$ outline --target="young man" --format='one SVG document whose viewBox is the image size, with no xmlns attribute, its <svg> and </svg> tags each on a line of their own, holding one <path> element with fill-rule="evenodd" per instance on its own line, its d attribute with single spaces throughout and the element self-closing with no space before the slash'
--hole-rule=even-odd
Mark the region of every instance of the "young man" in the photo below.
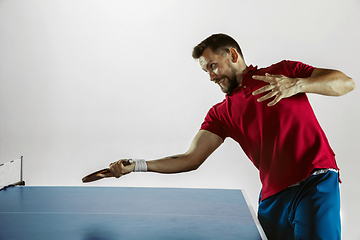
<svg viewBox="0 0 360 240">
<path fill-rule="evenodd" d="M 239 143 L 246 154 L 259 171 L 262 184 L 262 190 L 260 196 L 258 217 L 269 239 L 340 239 L 340 205 L 338 169 L 333 152 L 315 116 L 305 93 L 314 93 L 333 96 L 341 96 L 355 89 L 354 81 L 338 70 L 315 68 L 300 62 L 283 61 L 262 69 L 246 65 L 240 48 L 235 40 L 224 34 L 216 34 L 207 38 L 193 49 L 193 58 L 198 59 L 201 67 L 210 76 L 210 80 L 216 83 L 226 95 L 225 99 L 211 108 L 187 152 L 179 155 L 151 161 L 139 160 L 128 166 L 123 165 L 124 159 L 111 164 L 109 177 L 119 177 L 134 171 L 148 171 L 162 173 L 176 173 L 195 170 L 206 160 L 209 155 L 221 145 L 226 137 L 230 137 Z"/>
</svg>

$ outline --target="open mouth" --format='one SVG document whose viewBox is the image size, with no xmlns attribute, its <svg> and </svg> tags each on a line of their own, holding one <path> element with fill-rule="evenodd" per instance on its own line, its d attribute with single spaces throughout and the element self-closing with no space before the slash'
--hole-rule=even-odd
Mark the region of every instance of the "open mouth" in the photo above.
<svg viewBox="0 0 360 240">
<path fill-rule="evenodd" d="M 218 81 L 217 80 L 217 84 L 220 84 L 218 85 L 223 86 L 223 84 L 226 78 L 224 78 L 222 79 Z"/>
</svg>

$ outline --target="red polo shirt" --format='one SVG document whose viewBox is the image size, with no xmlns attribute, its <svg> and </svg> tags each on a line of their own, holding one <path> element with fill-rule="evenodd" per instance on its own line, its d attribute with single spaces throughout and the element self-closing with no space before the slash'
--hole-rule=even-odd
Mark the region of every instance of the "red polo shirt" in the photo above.
<svg viewBox="0 0 360 240">
<path fill-rule="evenodd" d="M 252 75 L 281 74 L 291 78 L 296 77 L 305 78 L 311 76 L 314 68 L 303 63 L 291 61 L 282 61 L 269 67 L 260 69 L 250 66 L 248 70 L 243 76 L 242 86 L 238 87 L 233 93 L 227 94 L 223 102 L 214 105 L 209 111 L 200 129 L 209 131 L 223 138 L 230 137 L 239 143 L 245 153 L 259 171 L 262 184 L 262 200 L 308 177 L 314 168 L 331 168 L 338 169 L 335 160 L 335 156 L 321 127 L 318 122 L 307 98 L 306 94 L 302 93 L 279 101 L 275 106 L 270 107 L 266 106 L 272 99 L 262 102 L 256 102 L 260 95 L 253 96 L 252 92 L 268 83 L 252 79 Z"/>
</svg>

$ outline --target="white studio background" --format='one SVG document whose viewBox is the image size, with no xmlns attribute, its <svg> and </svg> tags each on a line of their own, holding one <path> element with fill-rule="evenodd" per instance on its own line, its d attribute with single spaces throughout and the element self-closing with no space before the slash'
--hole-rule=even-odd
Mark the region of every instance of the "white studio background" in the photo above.
<svg viewBox="0 0 360 240">
<path fill-rule="evenodd" d="M 0 164 L 24 156 L 24 178 L 27 185 L 82 186 L 81 177 L 121 158 L 135 157 L 153 159 L 185 152 L 199 128 L 208 109 L 225 97 L 218 86 L 210 82 L 208 77 L 191 56 L 192 48 L 209 35 L 220 32 L 230 34 L 238 41 L 243 50 L 246 63 L 265 67 L 283 59 L 299 60 L 317 67 L 340 69 L 355 80 L 359 88 L 341 98 L 309 95 L 312 106 L 336 154 L 343 182 L 341 186 L 344 239 L 360 239 L 360 231 L 358 227 L 360 213 L 358 184 L 360 145 L 359 82 L 360 0 L 329 1 L 305 0 L 301 1 L 275 0 L 222 1 L 146 0 L 141 1 L 39 0 L 0 0 Z M 90 186 L 173 187 L 245 189 L 256 212 L 258 195 L 261 187 L 256 170 L 237 144 L 228 138 L 223 145 L 195 172 L 172 175 L 145 173 L 131 174 L 119 179 L 105 179 Z"/>
</svg>

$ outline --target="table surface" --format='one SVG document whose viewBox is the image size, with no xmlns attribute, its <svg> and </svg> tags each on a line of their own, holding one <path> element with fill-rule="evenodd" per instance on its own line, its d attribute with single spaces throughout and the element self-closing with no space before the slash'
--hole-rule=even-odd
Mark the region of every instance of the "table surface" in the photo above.
<svg viewBox="0 0 360 240">
<path fill-rule="evenodd" d="M 0 240 L 35 239 L 53 239 L 109 240 L 118 239 L 140 240 L 151 239 L 187 239 L 204 239 L 208 240 L 243 239 L 256 240 L 265 239 L 261 228 L 251 212 L 241 190 L 207 189 L 161 188 L 134 188 L 112 187 L 45 187 L 17 186 L 0 191 Z"/>
</svg>

